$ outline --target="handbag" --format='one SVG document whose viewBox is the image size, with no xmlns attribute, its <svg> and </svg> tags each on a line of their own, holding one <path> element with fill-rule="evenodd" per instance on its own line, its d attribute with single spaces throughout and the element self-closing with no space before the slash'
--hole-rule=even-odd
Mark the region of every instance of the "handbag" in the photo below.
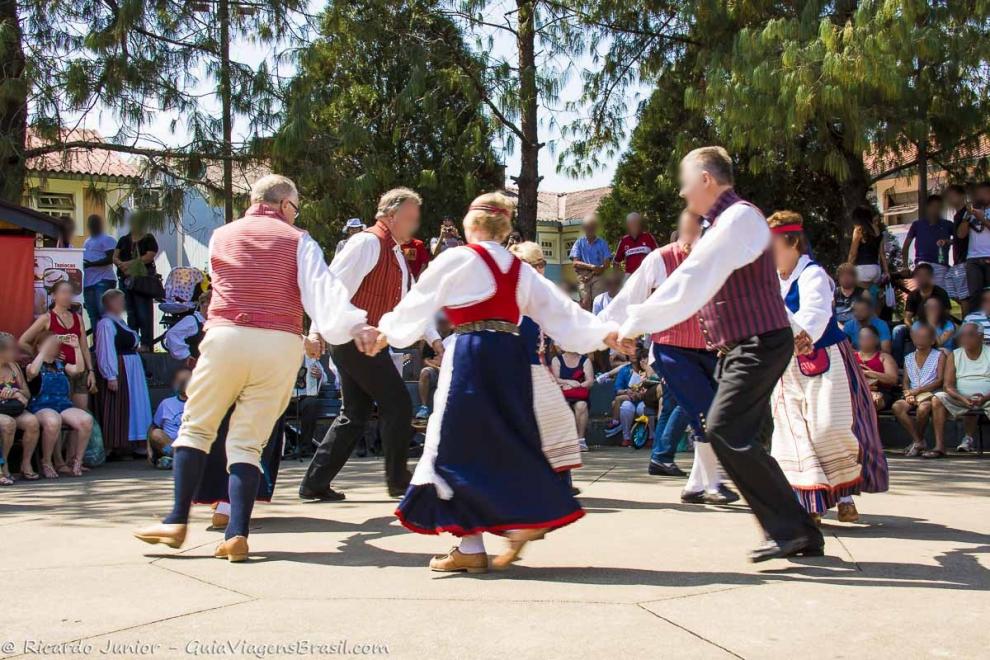
<svg viewBox="0 0 990 660">
<path fill-rule="evenodd" d="M 0 415 L 4 415 L 15 418 L 22 414 L 26 408 L 25 404 L 17 399 L 11 398 L 9 399 L 0 400 Z"/>
<path fill-rule="evenodd" d="M 811 377 L 818 376 L 826 372 L 830 369 L 830 358 L 827 349 L 823 348 L 819 348 L 807 355 L 796 356 L 799 368 L 802 374 L 807 377 Z"/>
<path fill-rule="evenodd" d="M 145 275 L 128 278 L 128 287 L 134 294 L 163 301 L 165 294 L 165 290 L 160 275 Z"/>
</svg>

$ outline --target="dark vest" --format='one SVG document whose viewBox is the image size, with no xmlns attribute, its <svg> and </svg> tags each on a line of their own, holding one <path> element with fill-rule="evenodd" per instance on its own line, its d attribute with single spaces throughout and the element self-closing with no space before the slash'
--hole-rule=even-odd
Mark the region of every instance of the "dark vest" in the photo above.
<svg viewBox="0 0 990 660">
<path fill-rule="evenodd" d="M 707 342 L 713 348 L 725 348 L 742 340 L 772 331 L 789 327 L 787 312 L 780 294 L 779 280 L 769 244 L 762 255 L 749 264 L 732 272 L 720 290 L 700 309 L 699 320 Z M 710 211 L 711 227 L 716 225 L 723 212 L 733 205 L 739 203 L 747 204 L 731 189 L 720 196 Z"/>
<path fill-rule="evenodd" d="M 833 310 L 833 313 L 824 332 L 814 346 L 817 349 L 823 348 L 840 343 L 848 338 L 838 324 Z M 800 309 L 800 302 L 799 277 L 795 278 L 787 294 L 784 299 L 786 307 L 794 314 Z M 821 267 L 814 260 L 807 264 L 806 268 L 815 267 Z"/>
<path fill-rule="evenodd" d="M 194 335 L 187 338 L 186 341 L 187 346 L 190 352 L 190 356 L 197 359 L 200 357 L 200 352 L 199 347 L 205 335 L 204 327 L 204 323 L 200 321 L 193 312 L 193 319 L 197 327 L 197 333 Z"/>
</svg>

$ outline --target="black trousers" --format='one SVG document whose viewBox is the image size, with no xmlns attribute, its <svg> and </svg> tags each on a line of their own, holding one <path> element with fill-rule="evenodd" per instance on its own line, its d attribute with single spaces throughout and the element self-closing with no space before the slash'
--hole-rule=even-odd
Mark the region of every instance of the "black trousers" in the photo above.
<svg viewBox="0 0 990 660">
<path fill-rule="evenodd" d="M 301 451 L 308 451 L 312 449 L 312 443 L 315 432 L 318 417 L 321 407 L 321 403 L 318 396 L 301 397 L 297 404 L 297 412 L 300 422 L 300 433 L 298 439 L 298 445 Z"/>
<path fill-rule="evenodd" d="M 138 332 L 142 346 L 151 349 L 154 341 L 154 302 L 152 298 L 136 294 L 131 290 L 125 288 L 125 305 L 127 313 L 127 323 L 130 328 Z"/>
<path fill-rule="evenodd" d="M 351 455 L 357 443 L 364 435 L 366 425 L 377 402 L 380 419 L 386 481 L 390 486 L 405 487 L 410 479 L 407 463 L 409 446 L 412 435 L 412 402 L 404 383 L 386 349 L 371 357 L 361 353 L 352 342 L 342 345 L 335 345 L 330 348 L 330 354 L 339 371 L 342 400 L 341 412 L 317 449 L 302 483 L 302 488 L 314 492 L 325 491 Z"/>
<path fill-rule="evenodd" d="M 980 308 L 982 296 L 985 289 L 990 286 L 990 259 L 986 258 L 975 258 L 966 260 L 965 265 L 967 284 L 970 295 L 970 311 L 978 311 Z"/>
<path fill-rule="evenodd" d="M 805 536 L 813 540 L 823 538 L 811 518 L 799 503 L 781 469 L 765 448 L 762 436 L 772 427 L 768 424 L 770 413 L 769 401 L 774 387 L 788 365 L 794 350 L 792 331 L 788 328 L 745 339 L 720 359 L 716 369 L 717 390 L 707 419 L 706 434 L 723 467 L 741 492 L 769 538 L 779 542 Z"/>
</svg>

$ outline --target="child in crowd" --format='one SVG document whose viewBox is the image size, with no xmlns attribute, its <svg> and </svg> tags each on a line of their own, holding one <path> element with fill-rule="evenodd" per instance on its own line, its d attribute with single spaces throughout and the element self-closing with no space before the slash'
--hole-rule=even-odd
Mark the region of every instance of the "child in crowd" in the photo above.
<svg viewBox="0 0 990 660">
<path fill-rule="evenodd" d="M 23 373 L 16 361 L 17 345 L 14 336 L 5 332 L 0 332 L 0 440 L 2 440 L 2 455 L 0 455 L 0 486 L 11 486 L 14 482 L 8 464 L 8 457 L 14 441 L 17 430 L 22 430 L 21 478 L 28 481 L 37 480 L 40 476 L 32 470 L 31 459 L 38 440 L 39 430 L 38 419 L 26 409 L 30 399 L 30 393 Z"/>
</svg>

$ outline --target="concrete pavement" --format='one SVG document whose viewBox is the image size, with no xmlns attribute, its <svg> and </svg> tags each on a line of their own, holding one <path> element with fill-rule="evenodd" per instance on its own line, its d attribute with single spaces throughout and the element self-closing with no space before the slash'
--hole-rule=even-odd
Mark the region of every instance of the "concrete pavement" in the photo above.
<svg viewBox="0 0 990 660">
<path fill-rule="evenodd" d="M 111 464 L 78 479 L 18 484 L 0 491 L 0 547 L 3 603 L 0 627 L 0 657 L 31 655 L 138 657 L 262 657 L 380 655 L 402 658 L 691 658 L 988 657 L 990 598 L 990 461 L 971 457 L 931 462 L 891 457 L 892 492 L 858 498 L 863 524 L 848 525 L 825 519 L 827 557 L 750 565 L 744 554 L 761 539 L 746 506 L 712 507 L 680 504 L 682 480 L 647 476 L 645 452 L 614 448 L 591 452 L 575 478 L 589 516 L 527 548 L 523 561 L 506 573 L 473 576 L 430 573 L 425 567 L 431 555 L 449 549 L 453 538 L 408 534 L 391 516 L 396 501 L 386 498 L 378 459 L 351 460 L 338 482 L 348 501 L 332 504 L 300 502 L 294 495 L 305 464 L 284 462 L 274 503 L 256 507 L 249 564 L 232 565 L 209 556 L 222 534 L 208 531 L 209 509 L 197 507 L 187 544 L 180 552 L 132 540 L 130 530 L 167 512 L 171 495 L 171 475 L 136 463 Z M 502 539 L 485 537 L 490 553 L 501 550 Z"/>
</svg>

